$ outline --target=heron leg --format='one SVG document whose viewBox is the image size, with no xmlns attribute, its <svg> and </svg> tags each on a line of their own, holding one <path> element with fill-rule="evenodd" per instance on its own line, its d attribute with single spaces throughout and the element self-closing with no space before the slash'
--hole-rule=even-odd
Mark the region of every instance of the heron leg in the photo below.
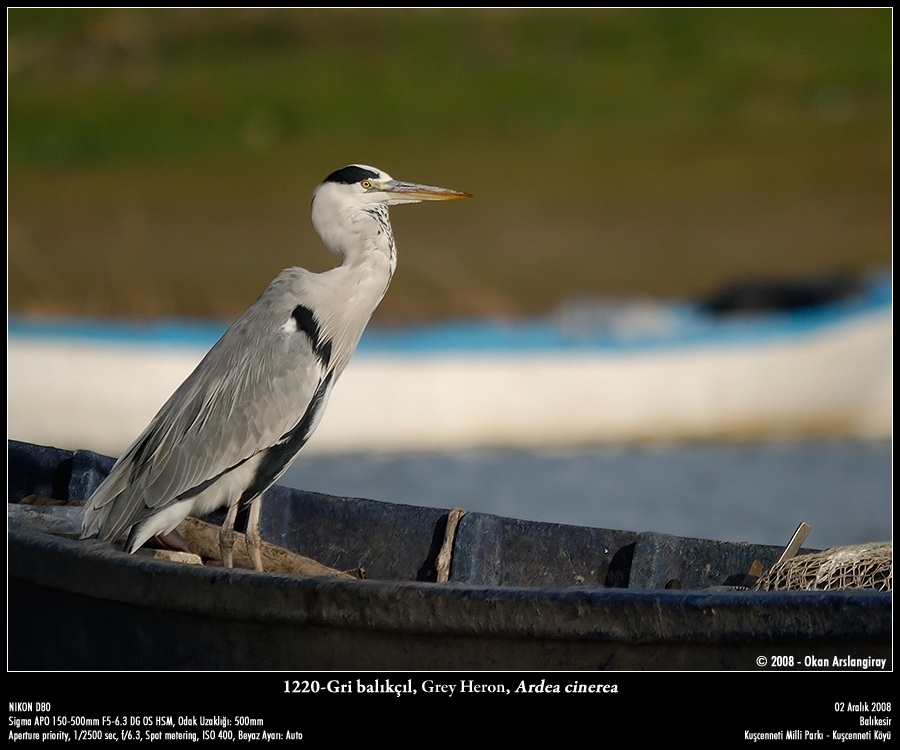
<svg viewBox="0 0 900 750">
<path fill-rule="evenodd" d="M 233 568 L 234 527 L 239 504 L 235 502 L 228 507 L 225 519 L 220 529 L 219 538 L 222 563 L 224 567 Z"/>
<path fill-rule="evenodd" d="M 255 570 L 262 572 L 263 568 L 261 556 L 261 535 L 259 529 L 259 523 L 261 504 L 261 496 L 259 495 L 251 501 L 250 506 L 247 527 L 245 536 L 247 549 Z"/>
</svg>

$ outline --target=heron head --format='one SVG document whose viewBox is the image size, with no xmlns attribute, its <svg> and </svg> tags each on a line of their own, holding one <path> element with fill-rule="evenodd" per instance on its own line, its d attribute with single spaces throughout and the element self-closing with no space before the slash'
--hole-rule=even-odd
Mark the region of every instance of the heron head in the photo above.
<svg viewBox="0 0 900 750">
<path fill-rule="evenodd" d="M 467 193 L 444 188 L 397 180 L 377 168 L 361 164 L 352 164 L 331 173 L 315 190 L 312 203 L 312 222 L 316 232 L 330 251 L 342 256 L 354 255 L 365 244 L 360 240 L 372 228 L 376 237 L 384 228 L 390 229 L 386 206 L 427 201 L 462 199 L 472 197 Z M 393 255 L 393 241 L 391 232 L 387 230 L 388 254 Z"/>
<path fill-rule="evenodd" d="M 338 195 L 349 205 L 363 205 L 379 204 L 387 206 L 428 201 L 463 199 L 471 197 L 469 193 L 433 186 L 397 180 L 386 173 L 372 166 L 360 164 L 354 164 L 342 168 L 330 174 L 322 183 L 317 191 L 327 189 Z"/>
</svg>

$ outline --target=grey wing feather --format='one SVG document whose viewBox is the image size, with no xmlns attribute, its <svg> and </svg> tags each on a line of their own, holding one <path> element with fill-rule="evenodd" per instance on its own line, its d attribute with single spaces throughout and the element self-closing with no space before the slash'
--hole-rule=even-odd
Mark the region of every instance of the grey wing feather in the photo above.
<svg viewBox="0 0 900 750">
<path fill-rule="evenodd" d="M 233 324 L 156 415 L 147 428 L 118 461 L 112 471 L 91 498 L 85 512 L 83 535 L 99 534 L 112 539 L 134 523 L 275 444 L 298 423 L 327 372 L 308 337 L 285 326 L 295 306 L 304 302 L 309 274 L 302 269 L 289 269 L 274 280 L 253 306 Z"/>
</svg>

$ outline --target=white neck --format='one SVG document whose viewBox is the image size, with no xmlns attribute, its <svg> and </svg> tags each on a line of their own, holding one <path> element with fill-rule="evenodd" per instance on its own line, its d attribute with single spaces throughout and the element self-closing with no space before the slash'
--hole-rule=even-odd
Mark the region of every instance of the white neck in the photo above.
<svg viewBox="0 0 900 750">
<path fill-rule="evenodd" d="M 371 255 L 381 255 L 390 260 L 390 268 L 392 274 L 396 263 L 396 250 L 387 207 L 380 204 L 366 203 L 342 207 L 333 193 L 327 189 L 319 189 L 314 196 L 311 213 L 313 227 L 327 249 L 342 258 L 344 264 L 354 265 L 367 262 Z"/>
</svg>

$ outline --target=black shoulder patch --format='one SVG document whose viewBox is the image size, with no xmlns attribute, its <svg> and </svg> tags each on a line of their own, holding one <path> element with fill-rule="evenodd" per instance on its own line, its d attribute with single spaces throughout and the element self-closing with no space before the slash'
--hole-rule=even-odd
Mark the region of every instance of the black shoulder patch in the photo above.
<svg viewBox="0 0 900 750">
<path fill-rule="evenodd" d="M 376 179 L 380 176 L 373 171 L 354 165 L 349 165 L 331 173 L 323 182 L 332 182 L 346 184 L 354 184 L 366 179 Z"/>
<path fill-rule="evenodd" d="M 296 305 L 290 316 L 294 319 L 299 331 L 303 331 L 309 339 L 314 352 L 326 368 L 329 364 L 332 350 L 331 341 L 327 339 L 323 340 L 321 336 L 321 330 L 312 310 L 304 305 Z"/>
<path fill-rule="evenodd" d="M 291 314 L 295 322 L 298 329 L 306 333 L 313 342 L 314 347 L 316 345 L 320 334 L 319 326 L 311 309 L 303 305 L 296 305 Z"/>
</svg>

